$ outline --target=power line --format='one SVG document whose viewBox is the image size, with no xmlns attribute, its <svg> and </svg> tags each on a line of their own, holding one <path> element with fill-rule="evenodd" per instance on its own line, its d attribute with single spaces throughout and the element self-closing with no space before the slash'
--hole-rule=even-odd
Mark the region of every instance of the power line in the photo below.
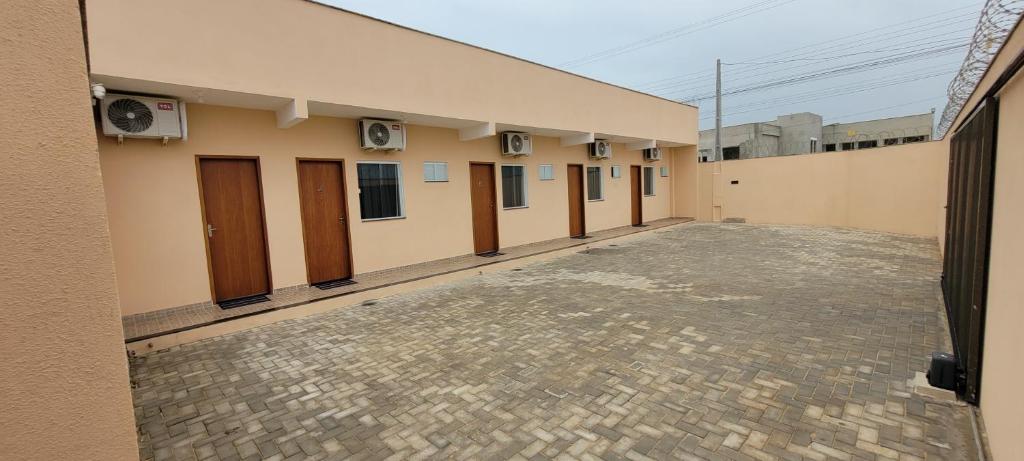
<svg viewBox="0 0 1024 461">
<path fill-rule="evenodd" d="M 562 63 L 557 67 L 569 68 L 581 66 L 627 53 L 671 40 L 748 16 L 770 10 L 791 3 L 797 0 L 764 0 L 759 2 L 701 21 L 663 32 L 632 42 L 578 58 Z"/>
<path fill-rule="evenodd" d="M 762 111 L 771 108 L 846 96 L 907 83 L 912 83 L 927 79 L 948 75 L 955 69 L 947 69 L 942 71 L 922 74 L 908 75 L 886 81 L 881 81 L 867 85 L 860 83 L 843 87 L 830 88 L 822 91 L 809 92 L 799 96 L 762 101 L 744 106 L 738 106 L 733 109 L 747 109 L 745 110 L 736 110 L 725 113 L 723 117 L 729 117 L 741 114 Z M 699 118 L 703 120 L 711 119 L 713 114 Z"/>
<path fill-rule="evenodd" d="M 871 44 L 883 44 L 893 39 L 900 39 L 899 44 L 904 45 L 914 43 L 924 46 L 924 41 L 945 37 L 949 40 L 950 35 L 969 31 L 969 28 L 961 29 L 954 31 L 945 30 L 952 24 L 944 24 L 927 23 L 905 30 L 901 30 L 852 43 L 844 43 L 803 53 L 784 56 L 788 58 L 796 58 L 818 54 L 840 47 L 851 49 Z M 776 64 L 768 65 L 757 65 L 729 74 L 734 78 L 739 76 L 741 81 L 745 75 L 753 75 L 760 77 L 767 73 L 774 74 L 795 68 L 806 67 L 814 63 L 777 70 L 766 70 L 780 66 Z M 647 88 L 647 91 L 657 91 L 669 88 L 683 86 L 701 81 L 707 81 L 707 76 L 680 80 L 673 82 L 667 82 Z M 909 39 L 903 37 L 912 36 L 933 29 L 943 29 L 941 33 Z M 965 17 L 955 23 L 964 23 L 971 22 L 970 18 Z M 709 85 L 699 85 L 692 88 L 705 88 Z M 906 31 L 911 29 L 922 29 L 911 32 Z M 932 26 L 923 29 L 922 26 Z"/>
<path fill-rule="evenodd" d="M 975 17 L 973 12 L 963 15 L 958 15 L 933 21 L 907 28 L 902 26 L 969 9 L 973 10 L 975 7 L 967 6 L 952 9 L 929 15 L 860 32 L 802 46 L 754 58 L 750 60 L 763 60 L 785 56 L 795 57 L 808 55 L 839 47 L 846 47 L 859 46 L 864 42 L 877 42 L 881 38 L 896 34 L 894 38 L 913 34 L 906 33 L 930 25 L 943 24 L 951 20 L 957 20 Z M 714 75 L 709 71 L 696 71 L 634 85 L 637 88 L 647 87 L 669 81 L 674 81 L 697 75 Z M 863 35 L 895 28 L 900 29 L 882 34 L 875 34 L 869 39 L 864 39 Z M 816 49 L 831 43 L 836 43 L 823 49 Z M 799 51 L 809 50 L 801 53 L 793 54 Z M 847 40 L 851 38 L 857 39 L 852 41 Z M 924 31 L 920 30 L 913 33 Z"/>
<path fill-rule="evenodd" d="M 811 67 L 821 61 L 830 61 L 863 54 L 872 54 L 889 51 L 908 50 L 918 51 L 939 45 L 946 45 L 963 42 L 963 38 L 949 38 L 921 43 L 915 43 L 923 40 L 931 40 L 936 37 L 926 37 L 921 39 L 903 42 L 907 44 L 913 43 L 915 44 L 909 46 L 875 50 L 868 52 L 851 53 L 837 57 L 817 58 L 819 62 L 812 62 L 807 64 L 796 66 L 790 66 L 772 71 L 763 71 L 752 75 L 748 77 L 744 77 L 742 72 L 738 73 L 732 73 L 729 76 L 734 77 L 738 74 L 739 78 L 730 79 L 735 83 L 749 82 L 756 80 L 763 80 L 765 76 L 778 74 L 796 69 Z M 687 92 L 695 92 L 704 89 L 709 89 L 708 85 L 701 85 L 699 86 L 688 86 L 677 89 L 667 95 Z M 665 85 L 649 91 L 663 91 L 668 90 L 685 85 L 685 83 Z M 949 36 L 948 32 L 940 35 L 943 36 Z M 664 95 L 667 93 L 660 93 Z"/>
<path fill-rule="evenodd" d="M 889 66 L 936 56 L 966 48 L 967 44 L 957 44 L 890 56 L 876 60 L 864 61 L 805 74 L 794 75 L 775 80 L 732 89 L 721 93 L 725 95 L 730 95 L 751 92 L 829 78 L 836 76 L 862 72 L 876 68 Z M 681 99 L 688 101 L 699 101 L 713 98 L 714 94 L 705 94 Z"/>
</svg>

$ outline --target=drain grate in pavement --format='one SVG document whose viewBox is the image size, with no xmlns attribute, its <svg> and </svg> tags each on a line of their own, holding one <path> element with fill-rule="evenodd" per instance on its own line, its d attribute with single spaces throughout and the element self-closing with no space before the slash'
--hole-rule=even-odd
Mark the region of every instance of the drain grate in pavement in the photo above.
<svg viewBox="0 0 1024 461">
<path fill-rule="evenodd" d="M 492 251 L 494 252 L 490 252 L 477 254 L 477 256 L 484 257 L 494 257 L 503 255 L 505 254 L 497 251 Z"/>
<path fill-rule="evenodd" d="M 218 306 L 222 309 L 231 309 L 253 304 L 264 302 L 269 302 L 270 300 L 266 295 L 257 295 L 248 297 L 225 301 L 218 303 Z"/>
<path fill-rule="evenodd" d="M 337 280 L 319 283 L 312 285 L 321 290 L 326 290 L 344 286 L 356 284 L 357 282 L 351 279 L 340 279 L 342 280 Z"/>
</svg>

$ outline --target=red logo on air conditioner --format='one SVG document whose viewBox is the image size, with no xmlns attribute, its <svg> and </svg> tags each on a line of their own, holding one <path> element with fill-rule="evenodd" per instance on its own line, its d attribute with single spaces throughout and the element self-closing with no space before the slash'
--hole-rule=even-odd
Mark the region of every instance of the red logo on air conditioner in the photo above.
<svg viewBox="0 0 1024 461">
<path fill-rule="evenodd" d="M 165 110 L 170 111 L 174 109 L 173 103 L 167 102 L 158 102 L 157 105 L 158 110 Z"/>
</svg>

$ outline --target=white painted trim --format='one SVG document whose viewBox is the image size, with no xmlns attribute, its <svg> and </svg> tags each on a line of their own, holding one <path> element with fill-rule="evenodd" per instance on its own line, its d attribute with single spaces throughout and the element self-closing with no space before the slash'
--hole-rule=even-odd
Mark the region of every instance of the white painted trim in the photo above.
<svg viewBox="0 0 1024 461">
<path fill-rule="evenodd" d="M 460 141 L 468 141 L 496 135 L 496 126 L 495 122 L 484 122 L 479 124 L 472 126 L 459 129 L 459 137 Z"/>
<path fill-rule="evenodd" d="M 579 145 L 593 143 L 595 140 L 595 133 L 581 133 L 570 135 L 560 137 L 560 143 L 562 147 L 565 147 Z"/>
<path fill-rule="evenodd" d="M 289 128 L 303 121 L 307 120 L 309 116 L 308 111 L 308 103 L 306 99 L 292 99 L 290 102 L 276 111 L 277 127 L 283 129 Z"/>
</svg>

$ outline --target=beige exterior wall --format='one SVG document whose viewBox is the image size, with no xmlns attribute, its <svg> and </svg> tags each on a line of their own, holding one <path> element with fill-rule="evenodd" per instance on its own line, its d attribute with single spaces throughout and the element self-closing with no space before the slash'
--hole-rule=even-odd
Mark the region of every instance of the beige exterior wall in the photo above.
<svg viewBox="0 0 1024 461">
<path fill-rule="evenodd" d="M 110 243 L 89 96 L 80 18 L 76 1 L 5 1 L 0 19 L 0 77 L 4 86 L 0 97 L 0 185 L 3 207 L 0 231 L 0 415 L 0 458 L 14 460 L 137 460 L 136 437 Z M 12 110 L 29 106 L 36 110 Z"/>
<path fill-rule="evenodd" d="M 613 86 L 557 70 L 311 2 L 298 0 L 271 0 L 254 3 L 247 0 L 186 0 L 170 2 L 154 0 L 90 0 L 88 10 L 92 74 L 113 88 L 164 91 L 192 103 L 204 98 L 207 103 L 269 109 L 258 105 L 285 103 L 283 98 L 301 98 L 324 103 L 539 128 L 596 133 L 689 144 L 697 143 L 697 111 L 694 107 Z M 142 37 L 146 40 L 123 40 L 126 35 Z"/>
<path fill-rule="evenodd" d="M 745 218 L 747 222 L 851 227 L 889 232 L 927 236 L 936 236 L 935 219 L 946 199 L 940 185 L 945 183 L 947 147 L 944 143 L 931 142 L 848 152 L 827 153 L 743 160 L 700 164 L 702 181 L 699 220 L 714 220 L 715 206 L 720 206 L 722 218 Z"/>
<path fill-rule="evenodd" d="M 1024 414 L 1024 395 L 1021 391 L 1021 384 L 1024 380 L 1024 370 L 1021 366 L 1024 355 L 1024 305 L 1024 270 L 1021 265 L 1024 260 L 1024 157 L 1024 135 L 1020 128 L 1020 121 L 1024 119 L 1024 73 L 1018 73 L 1017 77 L 999 93 L 999 120 L 993 200 L 988 294 L 986 309 L 980 402 L 993 456 L 996 461 L 1024 459 L 1024 441 L 1021 437 L 1021 419 Z"/>
<path fill-rule="evenodd" d="M 470 161 L 495 162 L 499 205 L 501 201 L 500 164 L 526 164 L 528 209 L 498 210 L 500 246 L 505 247 L 568 236 L 567 163 L 602 166 L 606 199 L 586 203 L 587 231 L 630 225 L 629 164 L 656 167 L 655 196 L 643 198 L 645 221 L 672 216 L 673 187 L 671 181 L 675 148 L 660 162 L 643 162 L 641 151 L 628 151 L 622 143 L 613 145 L 614 158 L 598 162 L 589 161 L 585 146 L 560 147 L 559 139 L 535 136 L 533 156 L 518 158 L 501 157 L 498 137 L 460 142 L 457 130 L 408 125 L 408 148 L 400 153 L 374 153 L 360 150 L 355 120 L 319 116 L 288 129 L 277 129 L 274 112 L 192 104 L 188 106 L 189 140 L 161 146 L 158 141 L 129 139 L 119 146 L 114 138 L 100 136 L 100 151 L 122 306 L 125 315 L 206 301 L 211 298 L 196 172 L 196 155 L 258 156 L 260 160 L 273 284 L 275 288 L 307 284 L 297 183 L 296 158 L 328 158 L 345 160 L 354 271 L 361 273 L 472 253 L 473 247 L 468 178 Z M 366 222 L 360 221 L 355 162 L 367 160 L 400 161 L 403 179 L 405 219 Z M 427 183 L 422 179 L 424 161 L 448 162 L 449 183 Z M 538 165 L 553 164 L 555 180 L 539 181 Z M 622 165 L 622 178 L 612 179 L 608 169 L 613 165 Z M 660 166 L 669 166 L 670 177 L 660 177 Z"/>
</svg>

